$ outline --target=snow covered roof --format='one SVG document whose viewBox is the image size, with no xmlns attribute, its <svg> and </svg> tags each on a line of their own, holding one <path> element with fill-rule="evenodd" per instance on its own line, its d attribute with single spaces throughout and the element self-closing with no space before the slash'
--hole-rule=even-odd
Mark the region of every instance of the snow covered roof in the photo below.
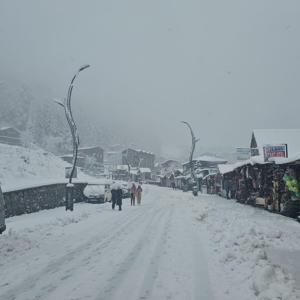
<svg viewBox="0 0 300 300">
<path fill-rule="evenodd" d="M 219 173 L 213 173 L 209 174 L 203 177 L 203 181 L 204 180 L 209 177 L 217 175 Z"/>
<path fill-rule="evenodd" d="M 199 161 L 206 162 L 217 163 L 221 164 L 223 163 L 227 163 L 227 160 L 225 159 L 214 156 L 204 155 L 198 157 L 193 159 L 193 161 Z M 184 163 L 182 164 L 184 165 L 189 164 L 189 161 L 188 161 Z"/>
<path fill-rule="evenodd" d="M 194 160 L 198 161 L 211 162 L 221 163 L 225 163 L 228 161 L 225 159 L 213 156 L 205 155 L 201 155 L 203 156 L 200 156 L 194 159 Z"/>
<path fill-rule="evenodd" d="M 143 173 L 151 173 L 151 169 L 149 168 L 139 168 L 140 172 Z"/>
<path fill-rule="evenodd" d="M 263 157 L 258 156 L 254 156 L 247 160 L 241 161 L 231 164 L 222 164 L 218 165 L 219 171 L 222 174 L 230 173 L 231 172 L 238 168 L 248 165 L 263 164 L 267 164 L 270 162 L 265 162 L 263 158 Z"/>
<path fill-rule="evenodd" d="M 171 159 L 167 160 L 166 160 L 160 163 L 160 165 L 165 166 L 165 165 L 174 164 L 181 165 L 181 163 L 179 161 Z"/>
<path fill-rule="evenodd" d="M 270 158 L 269 161 L 276 163 L 274 164 L 280 164 L 278 165 L 284 164 L 293 163 L 297 161 L 300 161 L 300 153 L 287 157 L 289 158 L 279 157 Z"/>
<path fill-rule="evenodd" d="M 300 152 L 300 129 L 255 129 L 252 136 L 251 147 L 254 148 L 255 142 L 260 154 L 258 155 L 263 156 L 263 147 L 266 145 L 288 144 L 288 157 L 292 156 Z"/>
<path fill-rule="evenodd" d="M 130 170 L 130 174 L 134 175 L 138 175 L 138 170 L 134 169 L 135 170 Z"/>
<path fill-rule="evenodd" d="M 128 166 L 126 165 L 117 165 L 117 169 L 116 167 L 117 170 L 128 171 Z"/>
<path fill-rule="evenodd" d="M 61 155 L 60 158 L 68 158 L 68 157 L 72 158 L 73 156 L 73 154 L 68 154 L 64 155 Z M 83 156 L 77 155 L 77 158 L 86 158 Z"/>
<path fill-rule="evenodd" d="M 85 147 L 81 147 L 78 149 L 79 151 L 90 150 L 94 150 L 99 149 L 104 150 L 99 146 L 87 146 Z"/>
<path fill-rule="evenodd" d="M 248 164 L 251 164 L 250 160 L 244 160 L 246 161 L 237 162 L 233 164 L 224 164 L 218 165 L 219 171 L 222 175 L 223 174 L 229 173 L 240 167 L 244 166 Z"/>
<path fill-rule="evenodd" d="M 133 151 L 142 153 L 152 155 L 154 155 L 154 153 L 149 151 L 147 151 L 140 149 L 126 148 L 128 149 L 123 150 L 122 153 L 126 153 L 128 151 Z"/>
<path fill-rule="evenodd" d="M 9 126 L 4 126 L 6 127 L 2 127 L 1 126 L 0 131 L 12 130 L 19 133 L 20 131 L 13 127 Z"/>
</svg>

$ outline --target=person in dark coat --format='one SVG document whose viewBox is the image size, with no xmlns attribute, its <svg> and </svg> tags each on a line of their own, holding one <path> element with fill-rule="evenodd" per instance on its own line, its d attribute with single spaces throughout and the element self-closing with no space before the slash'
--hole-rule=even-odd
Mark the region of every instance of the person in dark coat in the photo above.
<svg viewBox="0 0 300 300">
<path fill-rule="evenodd" d="M 230 178 L 226 177 L 224 181 L 224 187 L 226 194 L 226 198 L 229 199 L 231 198 L 230 191 L 232 183 Z"/>
<path fill-rule="evenodd" d="M 112 205 L 112 209 L 115 209 L 115 206 L 117 202 L 118 195 L 118 191 L 117 187 L 118 188 L 116 183 L 115 182 L 112 186 L 111 191 L 111 195 L 112 195 L 111 199 Z"/>
<path fill-rule="evenodd" d="M 119 211 L 123 210 L 122 209 L 122 204 L 123 192 L 121 187 L 119 184 L 117 191 L 117 201 L 116 203 L 119 207 Z"/>
</svg>

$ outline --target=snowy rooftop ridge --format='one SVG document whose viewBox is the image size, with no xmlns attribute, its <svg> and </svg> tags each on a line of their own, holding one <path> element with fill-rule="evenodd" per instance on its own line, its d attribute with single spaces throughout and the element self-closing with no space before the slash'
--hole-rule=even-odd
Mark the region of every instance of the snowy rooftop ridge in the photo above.
<svg viewBox="0 0 300 300">
<path fill-rule="evenodd" d="M 227 160 L 226 159 L 215 156 L 203 155 L 201 156 L 200 156 L 194 159 L 198 161 L 213 162 L 227 162 Z"/>
<path fill-rule="evenodd" d="M 206 155 L 202 155 L 198 157 L 193 159 L 193 161 L 198 161 L 207 162 L 218 163 L 222 164 L 223 163 L 227 163 L 227 160 L 226 159 L 215 156 Z M 183 165 L 187 164 L 190 162 L 188 161 L 186 162 L 184 162 Z"/>
</svg>

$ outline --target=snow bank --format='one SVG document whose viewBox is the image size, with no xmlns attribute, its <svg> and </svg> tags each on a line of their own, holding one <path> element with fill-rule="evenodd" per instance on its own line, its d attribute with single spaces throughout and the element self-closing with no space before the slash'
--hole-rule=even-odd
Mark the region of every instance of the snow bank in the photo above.
<svg viewBox="0 0 300 300">
<path fill-rule="evenodd" d="M 67 181 L 65 178 L 65 167 L 66 167 L 71 165 L 56 156 L 39 148 L 33 149 L 15 146 L 0 144 L 0 180 L 3 192 L 6 192 L 19 189 L 57 183 L 63 183 Z M 93 178 L 78 171 L 78 180 L 92 180 Z"/>
<path fill-rule="evenodd" d="M 218 275 L 218 284 L 220 283 L 218 294 L 218 299 L 265 299 L 263 300 L 284 299 L 288 300 L 295 299 L 300 299 L 300 294 L 296 287 L 300 279 L 297 274 L 293 271 L 293 264 L 300 260 L 300 225 L 292 220 L 247 206 L 237 204 L 234 202 L 215 197 L 205 197 L 202 212 L 196 216 L 196 220 L 206 225 L 210 238 L 210 249 L 215 249 L 209 255 L 211 256 L 213 272 Z M 287 251 L 294 254 L 294 259 L 289 262 L 284 259 L 284 255 L 279 255 L 275 256 L 270 254 L 279 251 L 281 254 Z M 228 289 L 229 285 L 234 288 Z"/>
</svg>

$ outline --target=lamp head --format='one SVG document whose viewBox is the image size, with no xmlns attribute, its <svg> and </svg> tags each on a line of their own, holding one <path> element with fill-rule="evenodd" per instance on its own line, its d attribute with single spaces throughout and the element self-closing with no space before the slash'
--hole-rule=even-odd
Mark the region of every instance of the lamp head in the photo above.
<svg viewBox="0 0 300 300">
<path fill-rule="evenodd" d="M 91 67 L 89 66 L 91 65 L 88 64 L 84 65 L 80 67 L 78 72 L 80 72 L 86 69 L 87 68 Z"/>
<path fill-rule="evenodd" d="M 60 99 L 53 99 L 54 102 L 63 107 L 65 107 L 65 105 L 63 103 Z"/>
</svg>

